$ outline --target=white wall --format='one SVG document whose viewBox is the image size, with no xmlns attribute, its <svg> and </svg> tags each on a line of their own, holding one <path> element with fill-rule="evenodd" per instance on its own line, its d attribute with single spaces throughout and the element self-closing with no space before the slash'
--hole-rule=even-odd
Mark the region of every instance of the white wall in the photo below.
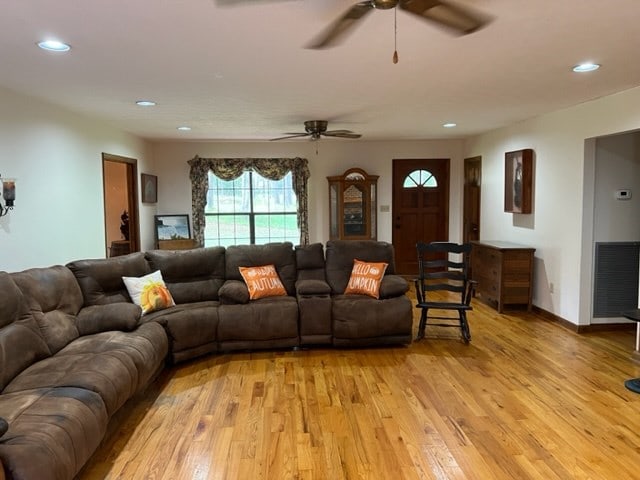
<svg viewBox="0 0 640 480">
<path fill-rule="evenodd" d="M 378 186 L 378 239 L 391 242 L 392 232 L 391 212 L 380 212 L 380 206 L 392 204 L 392 159 L 397 158 L 451 158 L 450 221 L 450 239 L 461 240 L 462 182 L 463 163 L 461 154 L 462 141 L 455 140 L 384 142 L 368 142 L 364 140 L 321 140 L 317 143 L 304 140 L 287 142 L 246 142 L 158 143 L 154 144 L 154 160 L 159 173 L 158 184 L 159 193 L 158 214 L 178 214 L 191 212 L 191 187 L 187 161 L 197 155 L 204 158 L 243 158 L 300 157 L 308 159 L 311 176 L 309 182 L 309 225 L 311 242 L 325 242 L 329 237 L 329 216 L 327 176 L 337 175 L 352 167 L 360 167 L 372 175 L 379 175 Z M 317 145 L 319 154 L 314 153 Z"/>
<path fill-rule="evenodd" d="M 470 139 L 465 143 L 464 156 L 483 155 L 482 182 L 481 239 L 501 239 L 535 247 L 534 304 L 576 324 L 589 324 L 591 320 L 591 300 L 590 279 L 592 274 L 593 202 L 594 169 L 591 165 L 593 153 L 586 139 L 640 128 L 640 87 L 535 118 Z M 530 216 L 503 213 L 504 165 L 504 152 L 530 147 L 535 151 L 533 212 Z M 550 292 L 549 283 L 554 283 L 554 293 Z"/>
<path fill-rule="evenodd" d="M 640 241 L 640 133 L 629 133 L 625 134 L 608 136 L 597 139 L 596 144 L 594 227 L 594 242 L 601 242 Z M 615 192 L 621 189 L 628 189 L 633 193 L 629 200 L 619 200 L 615 198 Z"/>
<path fill-rule="evenodd" d="M 150 148 L 145 142 L 106 124 L 15 93 L 5 89 L 0 90 L 0 172 L 4 177 L 17 177 L 15 209 L 0 219 L 0 270 L 11 271 L 66 263 L 77 258 L 105 258 L 105 241 L 102 172 L 102 152 L 137 158 L 139 171 L 150 170 Z M 153 242 L 152 218 L 156 207 L 140 207 L 141 224 L 149 224 L 141 233 L 142 246 L 149 249 Z"/>
</svg>

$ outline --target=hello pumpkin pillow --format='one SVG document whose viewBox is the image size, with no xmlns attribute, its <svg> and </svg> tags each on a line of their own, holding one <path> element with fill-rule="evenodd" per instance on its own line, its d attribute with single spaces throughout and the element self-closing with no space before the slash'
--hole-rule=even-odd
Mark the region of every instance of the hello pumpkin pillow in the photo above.
<svg viewBox="0 0 640 480">
<path fill-rule="evenodd" d="M 174 305 L 175 303 L 168 289 L 165 284 L 160 270 L 142 277 L 122 277 L 123 281 L 132 300 L 135 304 L 141 307 L 142 311 L 142 315 L 158 310 L 164 309 Z"/>
<path fill-rule="evenodd" d="M 344 293 L 347 294 L 356 294 L 367 295 L 377 299 L 379 296 L 380 284 L 388 264 L 383 262 L 365 262 L 355 259 L 350 278 Z"/>
<path fill-rule="evenodd" d="M 240 273 L 244 280 L 249 291 L 250 300 L 274 296 L 286 296 L 287 293 L 279 277 L 274 265 L 264 265 L 266 266 L 248 267 L 239 267 Z"/>
</svg>

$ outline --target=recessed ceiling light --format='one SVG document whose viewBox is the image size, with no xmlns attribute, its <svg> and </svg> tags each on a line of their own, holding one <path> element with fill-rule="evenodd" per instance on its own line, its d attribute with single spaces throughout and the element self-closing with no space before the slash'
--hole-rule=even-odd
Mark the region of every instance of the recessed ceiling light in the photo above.
<svg viewBox="0 0 640 480">
<path fill-rule="evenodd" d="M 452 128 L 457 126 L 457 124 L 452 122 L 447 122 L 449 123 L 444 123 L 442 126 L 445 128 Z"/>
<path fill-rule="evenodd" d="M 177 127 L 177 130 L 182 131 L 190 131 L 191 129 L 191 127 L 187 126 L 181 126 Z"/>
<path fill-rule="evenodd" d="M 136 101 L 136 105 L 146 107 L 151 106 L 155 106 L 156 104 L 156 102 L 148 100 L 138 100 L 140 101 Z"/>
<path fill-rule="evenodd" d="M 590 63 L 583 63 L 573 67 L 573 71 L 579 73 L 589 72 L 594 71 L 600 68 L 600 64 Z"/>
<path fill-rule="evenodd" d="M 70 45 L 64 43 L 59 41 L 53 40 L 42 41 L 37 43 L 38 47 L 44 50 L 56 52 L 66 52 L 71 49 Z"/>
</svg>

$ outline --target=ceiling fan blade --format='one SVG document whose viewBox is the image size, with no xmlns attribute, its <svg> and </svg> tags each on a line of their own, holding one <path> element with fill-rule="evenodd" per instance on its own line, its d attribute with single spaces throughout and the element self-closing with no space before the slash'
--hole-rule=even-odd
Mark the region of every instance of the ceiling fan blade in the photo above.
<svg viewBox="0 0 640 480">
<path fill-rule="evenodd" d="M 453 30 L 462 35 L 471 33 L 485 26 L 490 21 L 489 17 L 469 8 L 459 5 L 455 5 L 444 0 L 401 0 L 399 5 L 402 9 L 443 26 Z"/>
<path fill-rule="evenodd" d="M 316 49 L 330 48 L 337 45 L 346 32 L 353 27 L 356 22 L 374 9 L 374 4 L 373 0 L 369 0 L 355 4 L 333 23 L 309 45 L 305 48 Z"/>
<path fill-rule="evenodd" d="M 350 138 L 355 139 L 360 138 L 362 135 L 346 130 L 335 130 L 333 131 L 328 131 L 321 134 L 322 135 L 330 137 L 346 138 Z"/>
<path fill-rule="evenodd" d="M 275 141 L 293 138 L 303 137 L 313 135 L 310 133 L 287 133 L 286 136 L 270 139 L 270 141 Z"/>
</svg>

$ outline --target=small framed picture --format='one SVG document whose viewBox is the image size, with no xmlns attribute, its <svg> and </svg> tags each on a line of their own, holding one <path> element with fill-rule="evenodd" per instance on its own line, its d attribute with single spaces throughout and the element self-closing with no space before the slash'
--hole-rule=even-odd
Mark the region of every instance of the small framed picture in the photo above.
<svg viewBox="0 0 640 480">
<path fill-rule="evenodd" d="M 533 149 L 524 149 L 505 153 L 505 180 L 504 203 L 504 211 L 510 213 L 515 213 L 528 214 L 532 213 L 533 167 Z"/>
<path fill-rule="evenodd" d="M 155 225 L 156 241 L 161 240 L 177 240 L 190 239 L 190 231 L 189 216 L 186 214 L 181 214 L 177 215 L 155 215 Z"/>
<path fill-rule="evenodd" d="M 142 194 L 141 197 L 143 203 L 157 203 L 157 176 L 148 174 L 141 173 L 141 190 Z"/>
</svg>

